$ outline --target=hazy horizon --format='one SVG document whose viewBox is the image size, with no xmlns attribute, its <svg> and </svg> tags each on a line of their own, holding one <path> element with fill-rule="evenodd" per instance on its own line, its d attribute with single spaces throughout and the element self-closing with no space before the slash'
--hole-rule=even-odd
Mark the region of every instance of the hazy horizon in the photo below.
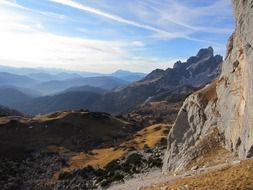
<svg viewBox="0 0 253 190">
<path fill-rule="evenodd" d="M 75 71 L 83 71 L 101 73 L 111 73 L 120 69 L 135 72 L 142 72 L 147 73 L 157 68 L 165 69 L 172 66 L 177 60 L 185 60 L 189 57 L 196 54 L 199 49 L 212 46 L 217 54 L 225 55 L 226 40 L 231 34 L 234 28 L 231 4 L 230 0 L 209 0 L 202 2 L 195 0 L 181 1 L 163 0 L 158 2 L 133 0 L 120 2 L 114 0 L 104 1 L 98 1 L 85 0 L 81 1 L 59 0 L 36 1 L 26 0 L 2 0 L 0 4 L 0 38 L 1 42 L 0 65 L 30 68 L 54 68 Z"/>
<path fill-rule="evenodd" d="M 37 70 L 45 73 L 49 71 L 57 73 L 63 72 L 74 73 L 80 73 L 84 72 L 98 74 L 110 74 L 122 71 L 125 72 L 137 73 L 148 74 L 148 72 L 140 72 L 132 70 L 127 70 L 119 68 L 110 72 L 101 72 L 81 70 L 68 69 L 62 68 L 52 67 L 48 67 L 38 66 L 32 67 L 26 66 L 28 67 L 20 66 L 14 66 L 4 65 L 0 64 L 0 69 L 6 67 L 6 68 L 15 69 L 20 69 L 29 70 L 29 69 L 33 70 Z M 8 72 L 9 72 L 11 71 L 5 71 Z M 11 72 L 12 74 L 13 73 L 15 72 Z"/>
</svg>

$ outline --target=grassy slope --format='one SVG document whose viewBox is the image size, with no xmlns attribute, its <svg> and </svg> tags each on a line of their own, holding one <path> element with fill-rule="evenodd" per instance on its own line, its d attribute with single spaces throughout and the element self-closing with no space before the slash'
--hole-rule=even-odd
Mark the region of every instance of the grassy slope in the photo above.
<svg viewBox="0 0 253 190">
<path fill-rule="evenodd" d="M 147 188 L 144 189 L 147 190 L 158 190 L 162 189 L 175 190 L 187 189 L 188 190 L 252 190 L 253 188 L 253 160 L 245 160 L 239 165 L 224 168 L 220 170 L 207 173 L 203 174 L 178 180 L 175 181 L 167 184 L 162 184 Z"/>
</svg>

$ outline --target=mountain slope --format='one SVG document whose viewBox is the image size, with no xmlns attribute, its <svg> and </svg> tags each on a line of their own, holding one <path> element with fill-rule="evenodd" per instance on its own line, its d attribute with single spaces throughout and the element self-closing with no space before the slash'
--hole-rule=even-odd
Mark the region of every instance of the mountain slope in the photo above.
<svg viewBox="0 0 253 190">
<path fill-rule="evenodd" d="M 143 73 L 133 72 L 122 70 L 117 70 L 117 71 L 109 75 L 111 76 L 119 78 L 126 81 L 133 82 L 140 80 L 146 76 L 147 75 Z"/>
<path fill-rule="evenodd" d="M 38 82 L 38 81 L 35 80 L 29 77 L 22 75 L 13 74 L 5 72 L 0 72 L 0 86 L 9 85 L 17 86 L 22 87 L 30 87 Z"/>
<path fill-rule="evenodd" d="M 21 116 L 22 114 L 21 113 L 17 111 L 4 106 L 0 105 L 0 117 L 11 116 Z"/>
<path fill-rule="evenodd" d="M 158 69 L 153 71 L 149 74 L 143 79 L 137 82 L 133 83 L 126 87 L 122 89 L 109 93 L 102 97 L 100 101 L 96 102 L 92 108 L 96 110 L 103 110 L 103 111 L 116 113 L 129 111 L 135 108 L 136 106 L 149 101 L 153 99 L 160 101 L 166 99 L 166 94 L 171 94 L 175 89 L 187 87 L 194 88 L 202 86 L 212 81 L 219 75 L 220 71 L 220 66 L 222 61 L 222 57 L 218 55 L 214 56 L 213 49 L 210 47 L 206 49 L 201 49 L 196 56 L 191 57 L 184 63 L 180 62 L 176 62 L 173 68 L 169 68 L 165 70 Z M 167 99 L 171 100 L 169 97 Z"/>
<path fill-rule="evenodd" d="M 32 99 L 31 97 L 24 93 L 20 91 L 15 88 L 11 87 L 0 87 L 0 104 L 10 107 L 15 108 L 17 109 L 19 106 L 27 102 Z"/>
<path fill-rule="evenodd" d="M 60 94 L 68 92 L 91 92 L 99 94 L 103 94 L 107 92 L 108 91 L 102 88 L 96 87 L 95 87 L 87 85 L 83 85 L 85 86 L 77 86 L 69 88 L 60 93 Z"/>
<path fill-rule="evenodd" d="M 253 6 L 253 2 L 248 0 L 241 1 L 233 0 L 236 21 L 236 30 L 230 38 L 227 47 L 227 56 L 223 64 L 221 75 L 218 80 L 209 85 L 187 98 L 178 115 L 175 123 L 168 137 L 168 148 L 164 162 L 164 171 L 169 170 L 184 170 L 191 161 L 201 156 L 202 154 L 212 150 L 215 145 L 220 144 L 241 158 L 252 158 L 253 154 L 253 136 L 252 132 L 253 126 L 253 115 L 252 111 L 253 102 L 252 98 L 253 94 L 253 68 L 252 64 L 253 60 L 253 43 L 252 39 L 253 31 L 253 14 L 252 10 Z"/>
<path fill-rule="evenodd" d="M 52 112 L 57 111 L 75 109 L 84 109 L 88 108 L 101 97 L 101 94 L 87 91 L 88 92 L 82 91 L 70 91 L 68 92 L 67 92 L 51 96 L 45 96 L 37 98 L 35 98 L 18 105 L 17 108 L 20 110 L 25 113 L 34 115 L 39 114 L 43 114 Z"/>
</svg>

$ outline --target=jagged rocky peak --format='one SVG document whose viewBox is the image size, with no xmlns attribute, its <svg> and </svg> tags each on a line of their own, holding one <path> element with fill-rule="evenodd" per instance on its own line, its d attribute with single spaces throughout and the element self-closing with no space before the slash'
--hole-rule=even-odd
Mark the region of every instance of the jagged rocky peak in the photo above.
<svg viewBox="0 0 253 190">
<path fill-rule="evenodd" d="M 183 63 L 179 60 L 180 61 L 175 62 L 173 66 L 173 69 L 179 68 L 182 64 Z"/>
<path fill-rule="evenodd" d="M 227 48 L 227 55 L 222 67 L 222 71 L 219 79 L 208 85 L 204 88 L 188 97 L 185 101 L 179 113 L 172 129 L 168 137 L 168 146 L 164 162 L 164 171 L 169 170 L 184 170 L 191 161 L 209 151 L 218 144 L 223 146 L 237 155 L 241 158 L 248 158 L 253 157 L 253 114 L 252 110 L 253 104 L 253 40 L 253 0 L 233 0 L 234 12 L 236 19 L 236 29 L 229 40 Z M 201 51 L 199 57 L 205 51 Z M 212 53 L 211 48 L 210 51 L 210 56 Z"/>
<path fill-rule="evenodd" d="M 187 61 L 188 64 L 191 64 L 200 60 L 204 58 L 209 58 L 214 56 L 214 51 L 212 47 L 207 47 L 209 48 L 203 48 L 199 50 L 196 56 L 194 56 L 190 57 Z"/>
<path fill-rule="evenodd" d="M 195 69 L 197 66 L 205 64 L 211 66 L 210 64 L 213 64 L 214 66 L 218 66 L 214 64 L 220 64 L 223 60 L 222 56 L 220 55 L 214 55 L 214 51 L 212 47 L 207 47 L 209 48 L 203 48 L 199 50 L 196 56 L 192 56 L 185 62 L 178 61 L 173 65 L 173 69 L 178 69 L 182 70 L 189 69 L 191 65 L 195 65 L 194 66 Z M 209 62 L 207 61 L 210 60 Z"/>
<path fill-rule="evenodd" d="M 210 57 L 214 56 L 214 51 L 212 47 L 210 47 L 206 48 L 200 49 L 197 55 L 197 57 L 201 58 L 206 57 Z"/>
</svg>

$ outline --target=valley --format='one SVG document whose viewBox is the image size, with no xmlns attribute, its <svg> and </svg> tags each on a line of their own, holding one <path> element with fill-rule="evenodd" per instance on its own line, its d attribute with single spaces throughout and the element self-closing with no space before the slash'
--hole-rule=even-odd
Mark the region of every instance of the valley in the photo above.
<svg viewBox="0 0 253 190">
<path fill-rule="evenodd" d="M 0 190 L 177 190 L 253 190 L 253 184 L 253 115 L 251 110 L 253 103 L 253 0 L 231 0 L 231 5 L 226 1 L 219 0 L 170 2 L 171 9 L 162 2 L 135 2 L 134 6 L 125 2 L 108 1 L 106 5 L 102 2 L 98 5 L 96 1 L 86 2 L 53 0 L 46 3 L 36 4 L 17 2 L 0 2 L 0 6 L 9 7 L 3 11 L 19 9 L 23 11 L 31 11 L 53 20 L 42 27 L 39 22 L 26 40 L 29 47 L 29 39 L 38 40 L 33 34 L 41 35 L 45 29 L 48 33 L 38 45 L 43 54 L 34 50 L 29 56 L 30 61 L 36 57 L 57 68 L 42 67 L 35 61 L 38 67 L 27 67 L 28 62 L 19 61 L 26 67 L 18 67 L 9 59 L 13 66 L 0 65 Z M 232 5 L 236 27 L 228 40 L 226 53 L 223 60 L 222 43 L 230 29 L 227 20 Z M 57 21 L 60 30 L 67 35 L 66 25 L 70 28 L 72 36 L 65 37 L 50 33 L 47 27 Z M 15 59 L 26 60 L 26 51 L 15 52 Z M 134 72 L 120 69 L 112 72 L 115 67 L 120 68 L 134 68 Z M 188 58 L 175 61 L 174 56 L 182 57 L 187 54 Z M 44 40 L 50 37 L 50 43 L 44 43 L 48 46 L 42 48 Z M 27 24 L 14 19 L 13 23 Z M 152 21 L 153 15 L 157 16 L 156 22 Z M 113 40 L 108 38 L 108 34 L 113 35 Z M 148 73 L 138 72 L 151 69 Z M 119 5 L 125 5 L 123 11 Z M 0 53 L 0 62 L 4 60 Z M 78 28 L 80 24 L 85 28 Z M 21 31 L 25 33 L 25 26 Z M 119 41 L 119 32 L 122 36 Z"/>
</svg>

